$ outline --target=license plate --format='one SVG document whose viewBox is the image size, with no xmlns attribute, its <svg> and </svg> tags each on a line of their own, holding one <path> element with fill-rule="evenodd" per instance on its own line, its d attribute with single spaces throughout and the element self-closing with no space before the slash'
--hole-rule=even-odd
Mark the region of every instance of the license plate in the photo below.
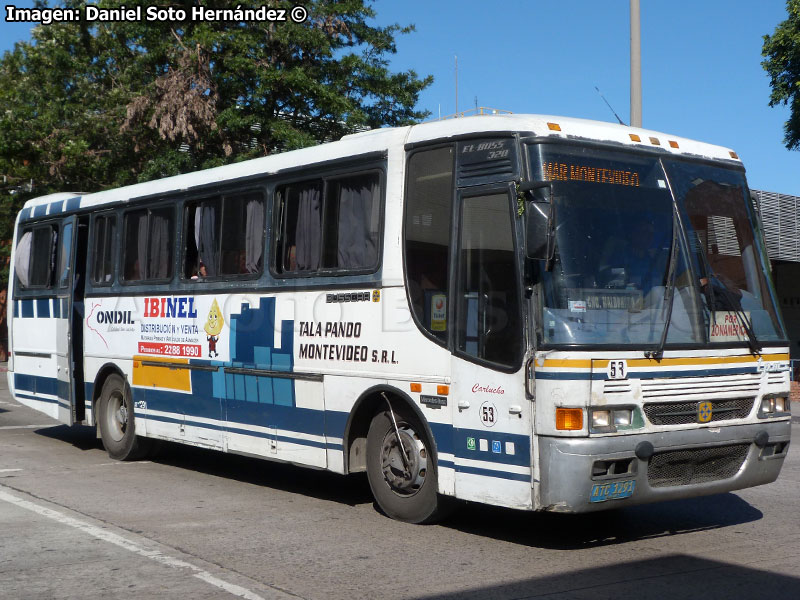
<svg viewBox="0 0 800 600">
<path fill-rule="evenodd" d="M 622 481 L 594 484 L 591 491 L 590 502 L 601 502 L 609 500 L 621 499 L 629 497 L 633 494 L 635 487 L 635 480 L 626 480 Z"/>
</svg>

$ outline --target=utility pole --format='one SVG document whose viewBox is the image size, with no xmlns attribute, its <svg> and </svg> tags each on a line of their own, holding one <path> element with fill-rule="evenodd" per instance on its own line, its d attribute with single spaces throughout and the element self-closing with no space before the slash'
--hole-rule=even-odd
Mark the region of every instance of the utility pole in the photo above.
<svg viewBox="0 0 800 600">
<path fill-rule="evenodd" d="M 630 125 L 636 127 L 642 127 L 642 95 L 641 72 L 641 39 L 640 16 L 640 5 L 639 0 L 630 0 Z"/>
</svg>

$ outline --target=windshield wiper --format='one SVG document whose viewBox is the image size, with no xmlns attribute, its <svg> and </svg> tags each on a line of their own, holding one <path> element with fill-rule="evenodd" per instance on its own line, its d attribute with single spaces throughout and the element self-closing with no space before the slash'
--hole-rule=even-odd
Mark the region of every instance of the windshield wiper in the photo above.
<svg viewBox="0 0 800 600">
<path fill-rule="evenodd" d="M 742 307 L 740 302 L 735 295 L 719 277 L 709 267 L 707 288 L 712 299 L 715 299 L 715 287 L 722 291 L 727 304 L 739 318 L 747 335 L 748 340 L 748 344 L 753 354 L 761 354 L 762 346 L 754 332 L 750 321 Z M 714 286 L 715 281 L 720 285 Z M 712 308 L 712 318 L 714 314 L 714 310 Z"/>
<path fill-rule="evenodd" d="M 761 354 L 762 346 L 754 332 L 750 321 L 742 307 L 739 300 L 712 268 L 706 254 L 705 249 L 702 245 L 698 245 L 699 254 L 702 260 L 706 273 L 707 282 L 705 285 L 708 292 L 711 315 L 712 327 L 716 320 L 715 314 L 716 310 L 716 294 L 715 287 L 723 293 L 723 297 L 727 305 L 728 309 L 733 311 L 738 317 L 747 335 L 748 344 L 753 354 Z"/>
<path fill-rule="evenodd" d="M 677 234 L 678 228 L 677 216 L 673 204 L 673 234 L 671 244 L 670 255 L 666 285 L 663 302 L 665 303 L 666 317 L 664 326 L 658 346 L 653 350 L 644 352 L 645 357 L 659 361 L 663 355 L 672 315 L 674 288 L 677 271 L 676 264 L 677 262 L 676 257 L 678 246 Z"/>
</svg>

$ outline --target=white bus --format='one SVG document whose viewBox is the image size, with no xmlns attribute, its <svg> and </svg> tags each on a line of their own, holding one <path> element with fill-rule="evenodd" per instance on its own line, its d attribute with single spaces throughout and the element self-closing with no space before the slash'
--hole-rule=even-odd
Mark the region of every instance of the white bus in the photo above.
<svg viewBox="0 0 800 600">
<path fill-rule="evenodd" d="M 739 489 L 776 480 L 788 450 L 790 431 L 788 340 L 777 308 L 763 241 L 738 155 L 726 149 L 656 132 L 591 121 L 530 115 L 500 115 L 457 119 L 350 135 L 337 142 L 94 194 L 57 194 L 28 201 L 17 219 L 11 288 L 9 386 L 17 400 L 64 422 L 95 426 L 111 458 L 124 460 L 145 456 L 159 439 L 346 473 L 366 471 L 377 503 L 389 516 L 409 522 L 432 521 L 451 497 L 519 509 L 582 512 Z"/>
</svg>

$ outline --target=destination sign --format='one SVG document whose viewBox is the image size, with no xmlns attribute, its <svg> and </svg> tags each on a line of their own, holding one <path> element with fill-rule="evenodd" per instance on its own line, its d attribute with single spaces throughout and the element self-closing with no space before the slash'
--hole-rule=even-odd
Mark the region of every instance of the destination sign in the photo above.
<svg viewBox="0 0 800 600">
<path fill-rule="evenodd" d="M 640 311 L 643 307 L 643 298 L 641 290 L 623 290 L 580 288 L 566 289 L 569 302 L 569 308 L 571 312 L 584 312 L 591 310 L 624 309 L 631 311 Z"/>
<path fill-rule="evenodd" d="M 578 181 L 637 187 L 640 186 L 640 177 L 638 172 L 618 169 L 605 168 L 577 163 L 554 162 L 543 162 L 542 167 L 543 179 L 551 181 Z"/>
</svg>

